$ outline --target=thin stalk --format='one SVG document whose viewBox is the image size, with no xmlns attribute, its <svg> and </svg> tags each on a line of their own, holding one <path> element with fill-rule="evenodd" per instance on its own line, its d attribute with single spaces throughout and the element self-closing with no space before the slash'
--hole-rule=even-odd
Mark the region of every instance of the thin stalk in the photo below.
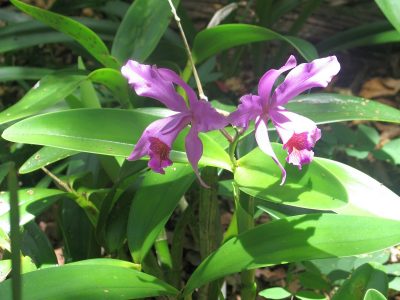
<svg viewBox="0 0 400 300">
<path fill-rule="evenodd" d="M 207 167 L 203 169 L 202 176 L 209 184 L 211 188 L 200 188 L 199 199 L 199 228 L 200 230 L 199 235 L 201 243 L 200 244 L 200 255 L 202 260 L 209 256 L 212 252 L 218 248 L 222 239 L 222 231 L 220 223 L 220 217 L 219 206 L 217 197 L 218 191 L 218 176 L 217 169 L 212 167 Z M 214 299 L 218 298 L 219 290 L 219 282 L 215 281 L 206 285 L 199 290 L 199 299 Z"/>
<path fill-rule="evenodd" d="M 93 226 L 96 227 L 99 214 L 99 212 L 96 206 L 88 199 L 83 195 L 77 192 L 69 185 L 54 174 L 46 168 L 45 167 L 41 167 L 42 170 L 51 178 L 52 178 L 55 183 L 67 192 L 72 194 L 74 197 L 74 201 L 83 209 L 88 217 L 88 218 Z"/>
<path fill-rule="evenodd" d="M 41 167 L 42 171 L 44 171 L 46 174 L 47 175 L 53 179 L 57 185 L 58 185 L 66 191 L 68 192 L 76 195 L 77 194 L 68 184 L 63 181 L 50 171 L 46 168 L 45 167 Z"/>
<path fill-rule="evenodd" d="M 8 179 L 8 186 L 10 198 L 10 225 L 11 253 L 12 269 L 11 274 L 12 286 L 12 300 L 20 300 L 22 297 L 22 293 L 21 286 L 22 288 L 21 267 L 21 257 L 20 253 L 21 247 L 21 237 L 19 224 L 20 214 L 19 216 L 18 193 L 18 182 L 16 173 L 14 163 L 11 163 L 9 170 Z"/>
<path fill-rule="evenodd" d="M 254 198 L 252 197 L 245 198 L 240 196 L 240 192 L 239 187 L 236 182 L 233 182 L 234 197 L 236 212 L 235 210 L 237 221 L 238 235 L 254 227 L 254 221 L 253 217 L 254 213 Z M 241 280 L 241 299 L 246 300 L 254 300 L 256 297 L 256 292 L 257 286 L 255 280 L 255 270 L 247 270 L 249 271 L 244 271 L 240 274 Z"/>
<path fill-rule="evenodd" d="M 254 213 L 254 197 L 241 197 L 239 187 L 237 183 L 233 180 L 233 196 L 235 204 L 235 211 L 237 234 L 240 234 L 254 227 L 254 221 L 253 217 Z M 256 293 L 255 270 L 251 270 L 247 271 L 243 271 L 240 275 L 241 275 L 241 299 L 246 300 L 252 300 L 256 298 Z M 229 155 L 231 160 L 233 173 L 235 173 L 237 166 L 237 160 L 235 154 L 237 145 L 239 141 L 242 132 L 237 132 L 229 148 Z M 235 232 L 235 228 L 231 228 L 231 231 Z"/>
<path fill-rule="evenodd" d="M 236 133 L 232 140 L 228 149 L 228 153 L 232 164 L 232 171 L 234 174 L 237 166 L 237 162 L 235 154 L 237 145 L 239 141 L 240 135 L 240 134 L 237 130 Z"/>
<path fill-rule="evenodd" d="M 190 64 L 196 83 L 198 89 L 199 97 L 200 99 L 204 100 L 208 100 L 208 99 L 204 93 L 201 83 L 195 64 L 189 45 L 185 34 L 181 24 L 181 21 L 171 0 L 168 0 L 169 4 L 171 8 L 171 11 L 173 15 L 179 29 L 180 33 L 186 49 Z"/>
<path fill-rule="evenodd" d="M 182 272 L 183 246 L 185 238 L 185 230 L 188 224 L 193 217 L 193 213 L 192 206 L 188 206 L 186 201 L 181 201 L 182 212 L 180 217 L 176 224 L 173 234 L 172 244 L 171 249 L 171 253 L 173 265 L 173 270 L 171 274 L 172 279 L 171 281 L 172 285 L 176 287 L 177 289 L 181 289 L 181 276 Z"/>
</svg>

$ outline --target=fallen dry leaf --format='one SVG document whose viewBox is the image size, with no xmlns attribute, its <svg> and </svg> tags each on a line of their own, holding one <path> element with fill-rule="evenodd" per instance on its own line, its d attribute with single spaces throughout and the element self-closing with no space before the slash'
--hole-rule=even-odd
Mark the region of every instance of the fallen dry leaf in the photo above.
<svg viewBox="0 0 400 300">
<path fill-rule="evenodd" d="M 369 80 L 364 83 L 359 94 L 365 98 L 373 98 L 385 96 L 393 96 L 397 94 L 400 90 L 400 79 L 389 78 L 380 78 L 376 77 Z"/>
</svg>

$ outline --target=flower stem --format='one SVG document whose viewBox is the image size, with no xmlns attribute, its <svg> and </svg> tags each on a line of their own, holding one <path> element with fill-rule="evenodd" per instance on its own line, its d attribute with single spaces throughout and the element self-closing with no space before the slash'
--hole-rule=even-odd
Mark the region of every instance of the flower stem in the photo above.
<svg viewBox="0 0 400 300">
<path fill-rule="evenodd" d="M 193 75 L 195 79 L 198 90 L 199 96 L 200 99 L 205 100 L 207 101 L 208 99 L 204 93 L 201 83 L 195 64 L 189 45 L 185 34 L 180 21 L 181 21 L 171 0 L 168 0 L 173 15 L 178 27 L 187 52 L 190 64 L 190 66 L 193 72 Z"/>
<path fill-rule="evenodd" d="M 233 185 L 234 196 L 236 212 L 235 211 L 238 233 L 238 235 L 254 227 L 254 221 L 253 217 L 254 213 L 254 198 L 249 196 L 250 197 L 241 197 L 239 187 L 234 180 Z M 241 278 L 241 299 L 246 300 L 254 300 L 256 297 L 256 292 L 257 286 L 255 280 L 255 270 L 247 270 L 249 271 L 244 271 L 240 274 Z"/>
<path fill-rule="evenodd" d="M 235 205 L 235 213 L 237 230 L 237 234 L 240 234 L 254 227 L 254 198 L 247 196 L 241 196 L 239 186 L 236 181 L 233 181 L 233 194 Z M 256 295 L 256 291 L 255 272 L 253 269 L 248 271 L 243 271 L 241 274 L 241 299 L 246 300 L 251 300 L 255 299 Z M 235 154 L 237 145 L 242 132 L 237 131 L 229 148 L 229 154 L 232 164 L 232 168 L 234 175 L 238 166 L 237 161 Z"/>
<path fill-rule="evenodd" d="M 95 227 L 97 226 L 97 221 L 99 216 L 99 212 L 96 206 L 83 194 L 76 191 L 68 184 L 62 180 L 45 167 L 41 167 L 42 171 L 46 173 L 49 177 L 53 179 L 56 184 L 72 195 L 74 200 L 85 212 L 92 225 Z"/>
<path fill-rule="evenodd" d="M 9 223 L 10 221 L 11 255 L 12 268 L 11 273 L 11 281 L 12 299 L 17 300 L 22 299 L 22 295 L 21 260 L 21 245 L 22 237 L 21 239 L 19 220 L 20 222 L 20 217 L 18 195 L 18 181 L 14 163 L 11 163 L 9 168 L 8 179 L 9 198 L 10 204 L 10 216 Z"/>
<path fill-rule="evenodd" d="M 217 169 L 212 167 L 207 167 L 203 169 L 202 174 L 203 178 L 210 184 L 210 189 L 201 187 L 199 195 L 199 229 L 200 251 L 201 260 L 203 260 L 210 254 L 219 247 L 222 239 L 222 232 L 220 222 L 220 215 L 217 195 L 218 191 L 218 178 Z M 215 281 L 206 285 L 199 290 L 199 299 L 217 299 L 219 294 L 219 282 Z"/>
<path fill-rule="evenodd" d="M 237 130 L 235 134 L 235 135 L 232 139 L 229 147 L 228 152 L 232 165 L 232 171 L 234 174 L 237 166 L 237 162 L 235 154 L 237 145 L 239 141 L 240 137 L 240 134 Z"/>
</svg>

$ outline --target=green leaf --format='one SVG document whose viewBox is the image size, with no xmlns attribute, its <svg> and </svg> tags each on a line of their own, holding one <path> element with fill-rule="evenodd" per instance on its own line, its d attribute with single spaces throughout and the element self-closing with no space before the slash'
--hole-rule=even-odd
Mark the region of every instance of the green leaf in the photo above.
<svg viewBox="0 0 400 300">
<path fill-rule="evenodd" d="M 56 201 L 58 196 L 65 193 L 61 191 L 50 189 L 33 188 L 29 189 L 22 189 L 18 191 L 18 195 L 20 212 L 20 225 L 23 225 L 34 219 L 35 217 Z M 2 192 L 0 195 L 0 228 L 6 232 L 9 232 L 10 228 L 9 219 L 10 208 L 9 201 L 9 192 Z"/>
<path fill-rule="evenodd" d="M 394 108 L 380 103 L 376 101 L 358 97 L 337 94 L 321 93 L 319 94 L 311 94 L 299 96 L 292 100 L 286 105 L 287 109 L 305 116 L 320 124 L 352 120 L 367 120 L 400 123 L 400 110 Z"/>
<path fill-rule="evenodd" d="M 115 259 L 107 258 L 96 258 L 92 259 L 89 259 L 71 263 L 68 265 L 93 265 L 97 266 L 102 265 L 118 267 L 121 267 L 135 270 L 140 271 L 140 265 L 132 263 L 127 261 Z"/>
<path fill-rule="evenodd" d="M 391 290 L 400 291 L 400 277 L 394 277 L 394 279 L 393 277 L 389 283 L 389 287 Z"/>
<path fill-rule="evenodd" d="M 0 282 L 4 281 L 7 277 L 11 271 L 12 266 L 11 261 L 11 259 L 2 259 L 4 260 L 0 260 Z"/>
<path fill-rule="evenodd" d="M 274 288 L 269 288 L 259 292 L 259 296 L 261 296 L 267 299 L 283 299 L 287 298 L 291 296 L 291 293 L 285 289 L 280 287 L 272 287 Z"/>
<path fill-rule="evenodd" d="M 364 300 L 385 300 L 387 299 L 382 293 L 375 289 L 368 289 L 363 299 Z"/>
<path fill-rule="evenodd" d="M 373 152 L 374 156 L 381 159 L 387 160 L 399 166 L 400 162 L 400 157 L 398 154 L 398 150 L 400 146 L 400 137 L 396 139 L 392 140 L 384 145 L 382 148 Z"/>
<path fill-rule="evenodd" d="M 375 0 L 376 3 L 386 17 L 395 28 L 400 34 L 400 5 L 399 1 L 395 0 Z"/>
<path fill-rule="evenodd" d="M 378 34 L 389 31 L 393 29 L 391 25 L 386 20 L 378 21 L 366 24 L 363 24 L 359 26 L 350 28 L 349 30 L 342 31 L 335 34 L 327 38 L 318 44 L 317 43 L 317 47 L 320 51 L 325 52 L 331 52 L 331 49 L 345 45 L 366 37 L 373 35 Z M 372 39 L 370 42 L 372 43 Z"/>
<path fill-rule="evenodd" d="M 57 72 L 47 76 L 42 79 L 21 99 L 15 104 L 0 113 L 0 124 L 20 119 L 37 113 L 60 101 L 74 91 L 82 81 L 83 81 L 88 77 L 75 72 L 67 72 L 63 71 L 61 72 Z"/>
<path fill-rule="evenodd" d="M 164 295 L 178 295 L 178 290 L 152 276 L 128 268 L 109 265 L 79 265 L 71 264 L 55 268 L 48 268 L 28 273 L 22 276 L 23 283 L 22 295 L 24 300 L 35 300 L 52 299 L 65 300 L 69 299 L 84 300 L 113 299 L 134 299 L 159 296 Z M 11 299 L 11 281 L 7 280 L 0 284 L 0 294 Z M 64 282 L 68 279 L 68 284 L 59 284 Z"/>
<path fill-rule="evenodd" d="M 280 186 L 281 180 L 281 172 L 279 168 L 271 158 L 264 153 L 258 148 L 256 148 L 238 161 L 238 166 L 236 169 L 234 178 L 238 184 L 240 189 L 247 194 L 265 200 L 298 207 L 327 210 L 340 207 L 346 205 L 348 198 L 348 194 L 346 189 L 331 170 L 325 167 L 315 160 L 310 165 L 306 166 L 300 171 L 294 166 L 287 163 L 284 166 L 287 172 L 287 177 L 284 186 Z M 281 144 L 273 144 L 273 148 L 279 160 L 283 162 L 287 154 L 282 148 Z"/>
<path fill-rule="evenodd" d="M 323 295 L 321 295 L 312 291 L 300 291 L 296 293 L 295 297 L 301 300 L 327 300 L 327 297 Z"/>
<path fill-rule="evenodd" d="M 114 69 L 108 68 L 101 68 L 103 69 L 98 69 L 90 73 L 88 77 L 95 83 L 98 83 L 103 85 L 110 89 L 110 90 L 114 95 L 121 103 L 123 107 L 130 107 L 128 89 L 129 85 L 127 84 L 127 80 L 122 76 L 121 72 Z"/>
<path fill-rule="evenodd" d="M 42 68 L 24 67 L 1 67 L 0 70 L 0 81 L 24 80 L 36 80 L 48 75 L 53 72 L 54 72 L 54 70 Z"/>
<path fill-rule="evenodd" d="M 126 13 L 118 29 L 112 48 L 112 53 L 121 63 L 125 63 L 129 59 L 134 59 L 140 61 L 146 60 L 155 48 L 166 30 L 170 21 L 171 13 L 171 9 L 167 1 L 151 0 L 135 0 Z M 179 4 L 179 0 L 173 0 L 175 7 Z"/>
<path fill-rule="evenodd" d="M 0 250 L 8 250 L 6 251 L 11 252 L 10 239 L 7 233 L 0 227 Z M 0 277 L 1 279 L 1 274 Z"/>
<path fill-rule="evenodd" d="M 57 259 L 54 251 L 52 246 L 50 242 L 44 233 L 34 221 L 32 221 L 24 225 L 24 233 L 23 231 L 21 250 L 23 254 L 30 257 L 35 263 L 38 266 L 44 267 L 45 266 L 53 266 L 57 265 Z"/>
<path fill-rule="evenodd" d="M 235 179 L 243 192 L 261 199 L 293 206 L 315 209 L 331 209 L 340 214 L 365 215 L 373 215 L 391 219 L 400 220 L 400 203 L 397 195 L 369 176 L 347 165 L 331 160 L 316 157 L 311 164 L 306 166 L 300 171 L 295 167 L 286 163 L 284 166 L 287 172 L 287 177 L 285 185 L 280 187 L 281 175 L 280 170 L 270 157 L 263 153 L 260 149 L 256 148 L 237 162 L 239 166 L 235 173 Z M 272 144 L 278 158 L 282 163 L 287 155 L 280 144 Z"/>
<path fill-rule="evenodd" d="M 362 299 L 367 290 L 372 288 L 377 290 L 387 295 L 388 289 L 388 279 L 386 274 L 380 264 L 372 263 L 366 263 L 355 270 L 352 274 L 350 278 L 346 280 L 336 293 L 333 296 L 332 300 L 353 299 L 355 300 Z"/>
<path fill-rule="evenodd" d="M 63 253 L 66 263 L 77 261 L 100 256 L 101 252 L 100 245 L 96 242 L 93 225 L 89 219 L 89 214 L 76 203 L 67 198 L 63 198 L 60 202 L 59 224 L 65 251 Z"/>
<path fill-rule="evenodd" d="M 127 157 L 131 152 L 135 143 L 149 123 L 157 119 L 154 115 L 131 110 L 105 109 L 77 109 L 46 114 L 23 120 L 11 126 L 4 131 L 2 137 L 9 141 L 42 145 L 92 153 Z M 205 134 L 200 134 L 204 147 L 203 155 L 199 165 L 209 165 L 231 170 L 229 157 L 220 145 Z M 176 162 L 188 162 L 185 152 L 184 139 L 188 130 L 184 130 L 178 137 L 171 152 L 171 159 Z"/>
<path fill-rule="evenodd" d="M 152 172 L 146 174 L 140 187 L 136 193 L 131 207 L 128 225 L 128 241 L 130 249 L 136 262 L 141 262 L 148 252 L 169 218 L 176 207 L 179 201 L 192 183 L 195 177 L 189 165 L 176 164 L 173 169 L 171 168 L 167 169 L 165 175 Z M 149 201 L 149 195 L 151 195 L 151 201 Z"/>
<path fill-rule="evenodd" d="M 379 182 L 362 172 L 354 168 L 338 162 L 321 158 L 316 158 L 316 161 L 327 169 L 330 170 L 346 189 L 348 196 L 347 201 L 348 201 L 347 205 L 342 207 L 333 209 L 336 213 L 352 215 L 363 215 L 376 216 L 396 220 L 400 220 L 400 209 L 399 196 L 394 193 Z"/>
<path fill-rule="evenodd" d="M 372 217 L 363 217 L 329 214 L 309 214 L 282 219 L 261 225 L 229 240 L 202 262 L 191 276 L 183 293 L 187 295 L 197 288 L 206 283 L 230 274 L 265 266 L 287 262 L 294 262 L 322 258 L 348 256 L 371 252 L 387 248 L 400 242 L 400 223 L 396 221 Z"/>
<path fill-rule="evenodd" d="M 375 45 L 390 43 L 396 43 L 400 41 L 400 33 L 395 30 L 391 30 L 368 35 L 359 37 L 344 43 L 335 45 L 325 51 L 321 54 L 324 54 L 329 51 L 330 52 L 348 49 L 358 47 L 364 46 Z"/>
<path fill-rule="evenodd" d="M 24 174 L 32 172 L 37 170 L 50 164 L 58 161 L 70 156 L 77 154 L 78 152 L 71 150 L 49 147 L 43 147 L 34 154 L 20 167 L 19 172 L 20 174 Z"/>
<path fill-rule="evenodd" d="M 24 12 L 30 15 L 36 19 L 61 32 L 71 37 L 79 43 L 100 62 L 105 66 L 108 67 L 119 69 L 119 65 L 116 61 L 110 54 L 106 46 L 100 38 L 90 29 L 78 22 L 70 18 L 45 10 L 24 3 L 18 0 L 10 0 L 14 5 Z"/>
<path fill-rule="evenodd" d="M 259 26 L 244 24 L 226 24 L 203 30 L 195 37 L 192 53 L 197 64 L 212 56 L 230 48 L 237 46 L 256 42 L 274 40 L 281 40 L 293 46 L 306 60 L 310 61 L 319 57 L 313 45 L 306 41 L 296 37 L 286 36 L 281 35 L 269 29 Z"/>
<path fill-rule="evenodd" d="M 17 23 L 8 23 L 7 26 L 0 28 L 0 38 L 12 36 L 21 36 L 25 34 L 40 33 L 44 33 L 55 32 L 54 30 L 41 22 L 36 20 L 34 20 L 22 13 L 18 13 L 18 15 L 23 16 L 27 18 L 27 20 L 22 20 Z M 119 23 L 103 19 L 88 18 L 80 17 L 73 17 L 72 19 L 90 28 L 94 31 L 99 33 L 102 35 L 115 35 L 118 27 Z M 59 35 L 66 37 L 63 33 Z M 5 20 L 1 18 L 0 19 Z"/>
</svg>

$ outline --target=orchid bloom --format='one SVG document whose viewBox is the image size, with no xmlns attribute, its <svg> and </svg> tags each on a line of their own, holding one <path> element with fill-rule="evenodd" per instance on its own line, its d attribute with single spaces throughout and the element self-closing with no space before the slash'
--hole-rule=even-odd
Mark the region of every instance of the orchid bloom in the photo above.
<svg viewBox="0 0 400 300">
<path fill-rule="evenodd" d="M 208 102 L 198 99 L 194 91 L 173 71 L 168 69 L 143 64 L 130 60 L 122 67 L 121 71 L 135 91 L 140 96 L 152 98 L 157 100 L 176 113 L 166 118 L 158 120 L 150 124 L 143 132 L 128 160 L 136 160 L 144 156 L 148 155 L 150 158 L 148 165 L 152 170 L 158 173 L 165 174 L 164 168 L 172 165 L 169 155 L 173 143 L 180 131 L 190 124 L 191 128 L 185 139 L 185 146 L 188 160 L 192 166 L 200 182 L 203 186 L 207 186 L 202 180 L 199 174 L 198 164 L 203 152 L 203 146 L 199 136 L 199 132 L 206 132 L 212 130 L 220 129 L 226 126 L 227 122 L 226 118 L 218 113 Z M 174 84 L 182 87 L 186 93 L 188 100 L 189 108 L 182 96 L 177 93 L 175 89 Z"/>
<path fill-rule="evenodd" d="M 236 111 L 230 114 L 229 120 L 232 125 L 247 128 L 250 120 L 255 120 L 255 136 L 257 143 L 261 150 L 272 158 L 282 171 L 282 179 L 281 184 L 285 183 L 286 176 L 286 172 L 282 165 L 277 158 L 274 152 L 269 139 L 267 125 L 269 119 L 271 120 L 283 142 L 283 148 L 287 150 L 288 154 L 286 161 L 297 166 L 301 171 L 302 165 L 310 163 L 313 159 L 314 153 L 312 149 L 321 136 L 321 132 L 313 121 L 305 117 L 286 110 L 283 106 L 294 97 L 307 90 L 314 87 L 326 87 L 331 80 L 340 70 L 340 65 L 335 56 L 318 59 L 311 62 L 298 65 L 294 56 L 290 56 L 284 66 L 277 70 L 272 68 L 263 75 L 258 84 L 258 95 L 247 94 L 241 97 L 240 101 L 241 103 Z M 274 83 L 282 73 L 291 69 L 283 82 L 273 90 Z"/>
</svg>

